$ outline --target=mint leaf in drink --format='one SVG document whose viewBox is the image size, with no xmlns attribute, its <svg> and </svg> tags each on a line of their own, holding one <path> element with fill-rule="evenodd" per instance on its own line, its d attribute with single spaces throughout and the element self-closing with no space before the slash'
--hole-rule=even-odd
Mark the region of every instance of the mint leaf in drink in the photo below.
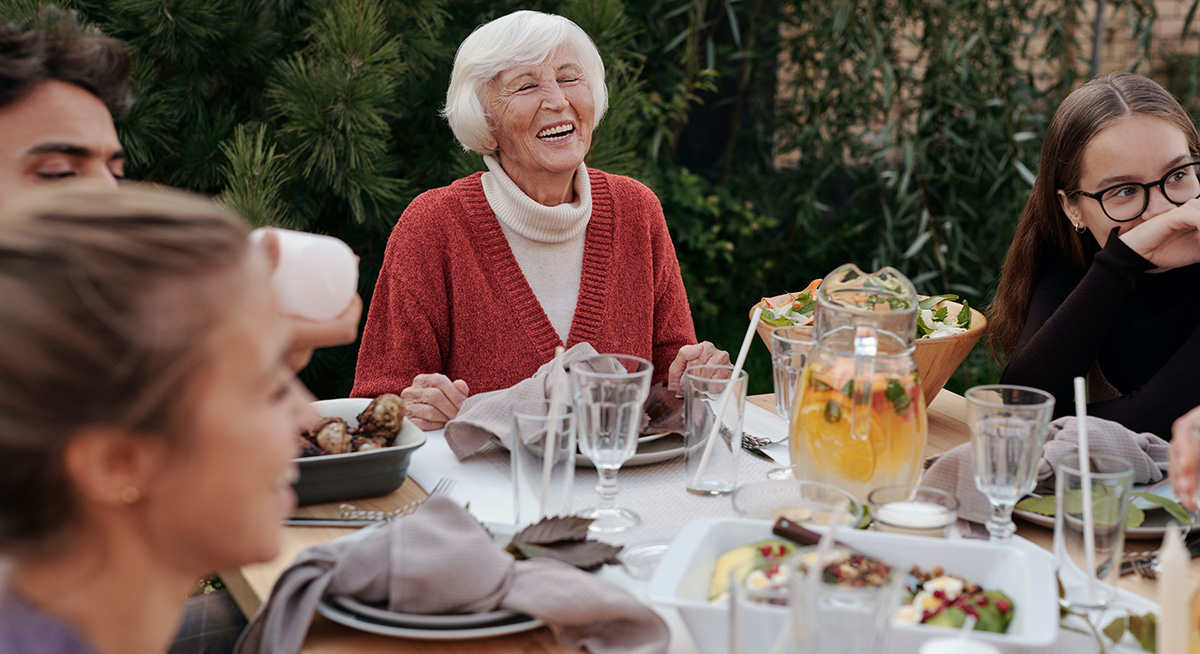
<svg viewBox="0 0 1200 654">
<path fill-rule="evenodd" d="M 892 403 L 895 413 L 902 416 L 907 412 L 913 400 L 905 391 L 904 387 L 895 379 L 890 379 L 885 394 L 886 398 Z"/>
</svg>

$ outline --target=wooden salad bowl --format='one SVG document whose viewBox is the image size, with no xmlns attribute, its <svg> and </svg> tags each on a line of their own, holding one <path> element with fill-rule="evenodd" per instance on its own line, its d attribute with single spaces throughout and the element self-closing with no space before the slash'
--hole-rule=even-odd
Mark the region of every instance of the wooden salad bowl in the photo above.
<svg viewBox="0 0 1200 654">
<path fill-rule="evenodd" d="M 917 339 L 914 354 L 922 386 L 923 397 L 927 406 L 944 386 L 982 336 L 987 324 L 986 316 L 971 307 L 971 328 L 962 334 L 932 339 Z M 774 327 L 760 319 L 756 327 L 757 332 L 769 351 L 770 345 L 770 332 Z M 947 307 L 952 314 L 961 310 L 961 303 L 946 301 L 941 304 Z M 791 294 L 785 293 L 771 298 L 772 302 L 778 303 L 787 299 Z M 765 308 L 765 303 L 761 301 L 749 310 L 752 316 L 754 308 Z"/>
</svg>

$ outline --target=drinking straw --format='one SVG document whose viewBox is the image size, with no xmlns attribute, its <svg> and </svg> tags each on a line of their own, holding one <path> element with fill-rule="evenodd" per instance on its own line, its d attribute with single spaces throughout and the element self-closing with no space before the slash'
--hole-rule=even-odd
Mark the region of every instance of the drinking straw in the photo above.
<svg viewBox="0 0 1200 654">
<path fill-rule="evenodd" d="M 1096 567 L 1095 556 L 1093 501 L 1092 492 L 1089 447 L 1087 431 L 1086 393 L 1083 376 L 1076 376 L 1074 382 L 1076 412 L 1078 423 L 1078 453 L 1083 499 L 1084 543 L 1088 588 L 1088 604 L 1095 604 L 1096 591 L 1095 576 Z"/>
<path fill-rule="evenodd" d="M 729 398 L 733 393 L 737 378 L 740 374 L 751 343 L 762 311 L 762 307 L 755 307 L 750 318 L 750 322 L 746 332 L 727 385 L 717 401 L 718 407 L 716 418 L 709 435 L 695 476 L 692 481 L 693 486 L 699 486 L 700 480 L 705 471 L 711 454 L 712 448 L 724 419 Z"/>
<path fill-rule="evenodd" d="M 559 406 L 558 401 L 560 385 L 559 380 L 564 353 L 564 349 L 561 345 L 556 347 L 556 353 L 549 373 L 551 388 L 550 392 L 549 421 L 545 447 L 543 453 L 543 469 L 539 509 L 539 518 L 545 516 L 547 499 L 553 464 L 557 457 L 558 418 Z"/>
</svg>

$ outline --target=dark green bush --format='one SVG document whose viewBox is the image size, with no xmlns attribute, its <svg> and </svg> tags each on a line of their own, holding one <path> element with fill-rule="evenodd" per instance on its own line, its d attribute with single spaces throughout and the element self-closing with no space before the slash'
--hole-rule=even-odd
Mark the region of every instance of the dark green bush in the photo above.
<svg viewBox="0 0 1200 654">
<path fill-rule="evenodd" d="M 891 264 L 909 275 L 923 292 L 956 292 L 985 307 L 1030 184 L 1045 124 L 1062 97 L 1086 74 L 1090 39 L 1086 0 L 829 0 L 825 2 L 749 0 L 572 0 L 568 2 L 456 0 L 59 0 L 131 45 L 135 60 L 135 109 L 118 127 L 129 152 L 129 175 L 220 196 L 256 224 L 275 224 L 334 234 L 346 240 L 362 258 L 362 295 L 369 301 L 389 230 L 414 195 L 482 168 L 480 157 L 462 152 L 439 116 L 455 47 L 476 25 L 519 8 L 555 11 L 573 19 L 594 37 L 608 67 L 611 107 L 595 138 L 590 165 L 641 179 L 658 193 L 674 237 L 700 337 L 736 351 L 750 306 L 761 297 L 795 289 L 848 260 L 868 269 Z M 302 376 L 320 397 L 345 396 L 352 381 L 355 346 L 322 350 Z M 1140 50 L 1141 68 L 1161 48 L 1153 40 L 1154 5 L 1146 0 L 1109 0 L 1108 20 L 1128 22 Z M 1197 60 L 1168 53 L 1162 78 L 1195 111 L 1200 83 Z M 950 384 L 952 389 L 995 378 L 999 368 L 977 349 Z M 754 393 L 771 389 L 765 348 L 755 344 L 748 364 Z M 29 14 L 40 0 L 13 0 L 0 11 L 5 19 Z"/>
</svg>

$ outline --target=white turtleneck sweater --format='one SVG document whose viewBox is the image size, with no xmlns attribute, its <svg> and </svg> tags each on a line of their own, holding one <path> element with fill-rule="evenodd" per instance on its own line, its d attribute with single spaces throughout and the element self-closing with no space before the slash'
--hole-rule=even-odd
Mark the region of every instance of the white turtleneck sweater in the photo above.
<svg viewBox="0 0 1200 654">
<path fill-rule="evenodd" d="M 498 159 L 485 155 L 484 160 L 489 170 L 481 176 L 482 187 L 488 203 L 498 219 L 502 231 L 525 278 L 561 340 L 565 343 L 568 338 L 578 299 L 587 226 L 592 210 L 591 188 L 586 166 L 581 163 L 575 175 L 575 202 L 551 206 L 541 205 L 523 193 L 503 170 Z"/>
</svg>

